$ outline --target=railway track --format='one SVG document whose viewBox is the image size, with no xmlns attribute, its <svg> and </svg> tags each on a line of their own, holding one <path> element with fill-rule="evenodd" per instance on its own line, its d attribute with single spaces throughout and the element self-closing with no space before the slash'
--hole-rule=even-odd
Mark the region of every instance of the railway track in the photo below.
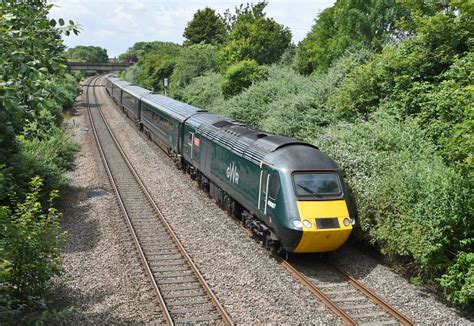
<svg viewBox="0 0 474 326">
<path fill-rule="evenodd" d="M 233 325 L 232 321 L 225 311 L 188 255 L 149 193 L 119 144 L 101 112 L 99 103 L 96 96 L 95 89 L 101 76 L 90 79 L 86 86 L 86 99 L 90 122 L 102 159 L 123 214 L 124 218 L 141 259 L 142 264 L 150 280 L 157 297 L 157 301 L 163 312 L 163 321 L 171 325 L 191 323 L 218 323 Z"/>
<path fill-rule="evenodd" d="M 277 258 L 283 266 L 292 274 L 326 305 L 332 311 L 336 314 L 346 323 L 350 325 L 363 325 L 367 326 L 386 325 L 413 325 L 415 323 L 399 312 L 385 301 L 359 282 L 354 278 L 329 262 L 315 264 L 313 259 L 298 258 L 292 262 Z"/>
</svg>

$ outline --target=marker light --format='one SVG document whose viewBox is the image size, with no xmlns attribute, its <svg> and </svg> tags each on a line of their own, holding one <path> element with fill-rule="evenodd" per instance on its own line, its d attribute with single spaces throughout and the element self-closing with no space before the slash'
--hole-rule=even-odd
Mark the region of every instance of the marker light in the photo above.
<svg viewBox="0 0 474 326">
<path fill-rule="evenodd" d="M 292 223 L 295 228 L 302 229 L 302 224 L 300 220 L 293 220 Z"/>
<path fill-rule="evenodd" d="M 351 224 L 354 225 L 355 225 L 356 222 L 355 219 L 351 219 Z"/>
<path fill-rule="evenodd" d="M 351 223 L 350 219 L 349 218 L 345 218 L 343 221 L 344 226 L 348 227 Z"/>
<path fill-rule="evenodd" d="M 310 221 L 306 220 L 305 221 L 304 219 L 303 224 L 306 228 L 311 228 L 312 225 Z"/>
</svg>

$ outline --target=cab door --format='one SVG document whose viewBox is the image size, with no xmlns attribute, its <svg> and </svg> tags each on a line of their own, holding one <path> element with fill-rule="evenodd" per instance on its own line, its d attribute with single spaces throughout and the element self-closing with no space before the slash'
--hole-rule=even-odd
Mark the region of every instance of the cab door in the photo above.
<svg viewBox="0 0 474 326">
<path fill-rule="evenodd" d="M 267 166 L 263 165 L 260 172 L 259 189 L 258 208 L 260 212 L 264 217 L 264 219 L 268 224 L 272 224 L 272 220 L 274 219 L 276 210 L 277 202 L 277 198 L 280 191 L 280 180 L 279 176 L 278 171 L 274 170 Z"/>
<path fill-rule="evenodd" d="M 195 166 L 199 166 L 198 165 L 200 158 L 200 139 L 199 135 L 194 132 L 196 131 L 188 131 L 187 136 L 187 142 L 186 146 L 188 150 L 187 154 L 188 154 L 190 158 L 190 162 Z"/>
<path fill-rule="evenodd" d="M 262 167 L 260 171 L 259 189 L 258 204 L 258 209 L 262 215 L 266 217 L 267 211 L 268 188 L 269 186 L 269 171 L 267 167 L 263 166 Z"/>
</svg>

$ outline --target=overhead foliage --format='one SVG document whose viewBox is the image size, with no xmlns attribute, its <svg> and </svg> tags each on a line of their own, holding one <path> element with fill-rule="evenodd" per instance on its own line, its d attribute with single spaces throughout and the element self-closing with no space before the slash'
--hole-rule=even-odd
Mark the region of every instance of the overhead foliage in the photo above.
<svg viewBox="0 0 474 326">
<path fill-rule="evenodd" d="M 107 50 L 96 46 L 84 46 L 80 45 L 73 48 L 68 49 L 66 52 L 66 56 L 68 61 L 75 62 L 98 63 L 108 63 L 108 57 Z"/>
<path fill-rule="evenodd" d="M 216 14 L 214 10 L 208 7 L 207 6 L 204 10 L 199 10 L 194 14 L 193 18 L 187 25 L 182 36 L 186 39 L 184 43 L 186 45 L 205 43 L 206 44 L 221 44 L 224 40 L 226 33 L 226 27 L 222 18 Z"/>
</svg>

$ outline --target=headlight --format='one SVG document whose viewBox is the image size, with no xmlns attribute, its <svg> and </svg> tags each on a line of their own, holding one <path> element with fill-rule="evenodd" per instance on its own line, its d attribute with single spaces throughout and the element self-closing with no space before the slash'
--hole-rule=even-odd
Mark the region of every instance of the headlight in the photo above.
<svg viewBox="0 0 474 326">
<path fill-rule="evenodd" d="M 349 218 L 345 218 L 343 221 L 344 226 L 348 227 L 351 223 L 350 219 Z"/>
<path fill-rule="evenodd" d="M 356 222 L 355 219 L 351 219 L 351 224 L 354 225 L 355 225 Z"/>
<path fill-rule="evenodd" d="M 302 224 L 300 220 L 292 220 L 292 223 L 294 227 L 298 229 L 302 229 Z"/>
<path fill-rule="evenodd" d="M 311 222 L 307 220 L 305 220 L 304 219 L 303 224 L 306 228 L 311 228 L 312 226 Z"/>
</svg>

